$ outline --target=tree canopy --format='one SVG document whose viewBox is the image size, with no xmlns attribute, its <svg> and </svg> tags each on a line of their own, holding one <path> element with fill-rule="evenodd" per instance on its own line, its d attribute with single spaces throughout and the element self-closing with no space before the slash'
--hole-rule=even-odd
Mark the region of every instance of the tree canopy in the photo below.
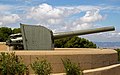
<svg viewBox="0 0 120 75">
<path fill-rule="evenodd" d="M 13 34 L 20 33 L 21 33 L 21 32 L 20 28 L 15 28 L 12 30 Z"/>
<path fill-rule="evenodd" d="M 96 44 L 95 44 L 92 42 L 84 38 L 76 37 L 77 36 L 73 37 L 70 37 L 58 39 L 53 42 L 55 42 L 54 45 L 56 48 L 96 48 L 97 47 Z"/>
<path fill-rule="evenodd" d="M 1 27 L 0 30 L 0 42 L 4 42 L 8 39 L 9 35 L 17 33 L 20 33 L 20 31 L 21 33 L 20 28 L 16 28 L 12 29 L 7 27 Z"/>
<path fill-rule="evenodd" d="M 12 29 L 10 28 L 5 27 L 1 27 L 0 30 L 0 41 L 3 42 L 1 41 L 6 41 L 8 37 L 12 32 Z"/>
</svg>

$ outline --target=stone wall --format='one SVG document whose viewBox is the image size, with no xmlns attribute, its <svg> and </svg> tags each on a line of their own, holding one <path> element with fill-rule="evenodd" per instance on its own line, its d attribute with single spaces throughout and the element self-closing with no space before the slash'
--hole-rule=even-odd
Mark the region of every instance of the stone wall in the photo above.
<svg viewBox="0 0 120 75">
<path fill-rule="evenodd" d="M 119 73 L 120 68 L 120 64 L 115 64 L 113 65 L 112 65 L 104 67 L 97 68 L 93 69 L 85 70 L 83 71 L 84 75 L 120 75 L 120 71 Z M 50 74 L 53 75 L 66 75 L 66 73 L 57 73 L 55 74 Z M 32 73 L 32 75 L 33 75 L 33 74 Z"/>
<path fill-rule="evenodd" d="M 29 70 L 31 75 L 32 74 L 34 73 L 30 67 L 30 64 L 34 62 L 36 59 L 36 57 L 40 59 L 40 60 L 45 59 L 49 62 L 51 63 L 52 69 L 53 67 L 52 73 L 57 73 L 55 74 L 51 74 L 54 75 L 67 75 L 63 72 L 65 72 L 61 59 L 68 58 L 73 62 L 76 63 L 78 63 L 82 70 L 84 70 L 84 75 L 120 75 L 119 72 L 120 68 L 120 64 L 115 64 L 119 62 L 118 61 L 117 52 L 115 50 L 109 49 L 102 49 L 86 48 L 57 48 L 53 50 L 43 51 L 44 50 L 37 51 L 39 50 L 11 50 L 11 48 L 5 45 L 5 42 L 1 42 L 0 45 L 0 52 L 6 52 L 10 53 L 11 52 L 15 52 L 18 56 L 22 57 L 23 61 L 26 65 L 29 65 Z"/>
<path fill-rule="evenodd" d="M 7 43 L 3 42 L 0 42 L 0 51 L 5 51 L 9 50 L 9 47 L 6 45 L 5 44 Z"/>
<path fill-rule="evenodd" d="M 76 63 L 78 63 L 82 70 L 91 69 L 107 66 L 112 65 L 117 63 L 117 52 L 113 50 L 109 49 L 98 49 L 82 48 L 64 48 L 58 49 L 57 47 L 57 49 L 50 51 L 52 50 L 44 51 L 37 51 L 39 50 L 35 51 L 37 50 L 27 51 L 28 50 L 20 51 L 0 51 L 3 52 L 15 52 L 16 54 L 17 55 L 22 57 L 25 64 L 28 65 L 29 65 L 35 61 L 36 59 L 36 57 L 40 59 L 40 60 L 45 59 L 49 62 L 51 63 L 53 69 L 52 72 L 55 73 L 63 73 L 65 72 L 61 59 L 68 58 L 73 62 Z M 31 70 L 30 65 L 29 67 L 30 73 L 33 73 L 32 68 Z"/>
<path fill-rule="evenodd" d="M 119 73 L 120 68 L 120 64 L 116 64 L 112 65 L 104 67 L 94 69 L 86 70 L 84 71 L 84 75 L 120 75 L 120 71 Z"/>
</svg>

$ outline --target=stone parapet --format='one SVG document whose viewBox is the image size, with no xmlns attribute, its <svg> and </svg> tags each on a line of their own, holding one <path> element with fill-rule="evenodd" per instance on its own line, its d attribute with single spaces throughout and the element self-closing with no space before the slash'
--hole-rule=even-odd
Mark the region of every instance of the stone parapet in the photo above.
<svg viewBox="0 0 120 75">
<path fill-rule="evenodd" d="M 6 42 L 0 42 L 0 51 L 8 51 L 9 49 L 9 48 L 6 44 Z"/>
<path fill-rule="evenodd" d="M 26 65 L 29 65 L 35 61 L 36 59 L 36 57 L 40 59 L 40 60 L 45 59 L 49 62 L 51 63 L 52 69 L 52 73 L 63 73 L 65 72 L 61 59 L 67 58 L 71 60 L 73 62 L 79 64 L 79 66 L 80 66 L 82 70 L 93 69 L 101 67 L 109 66 L 117 63 L 118 62 L 117 60 L 118 56 L 117 58 L 117 52 L 115 50 L 109 49 L 100 49 L 84 48 L 55 48 L 55 50 L 41 51 L 43 50 L 37 51 L 39 50 L 35 50 L 27 51 L 29 50 L 17 51 L 0 51 L 1 52 L 15 52 L 16 54 L 17 55 L 21 57 L 22 57 L 23 61 Z M 30 73 L 32 74 L 33 72 L 31 68 L 30 69 L 30 65 L 29 67 Z"/>
<path fill-rule="evenodd" d="M 84 75 L 120 75 L 120 71 L 119 73 L 120 68 L 120 64 L 116 64 L 112 65 L 104 67 L 93 69 L 83 71 L 84 73 Z"/>
<path fill-rule="evenodd" d="M 93 69 L 85 70 L 83 72 L 84 75 L 120 75 L 120 71 L 119 73 L 120 68 L 120 64 L 115 64 L 113 65 L 112 65 L 104 67 L 97 68 Z M 50 74 L 53 75 L 66 75 L 66 73 L 57 73 L 55 74 Z M 30 74 L 33 75 L 35 74 Z"/>
</svg>

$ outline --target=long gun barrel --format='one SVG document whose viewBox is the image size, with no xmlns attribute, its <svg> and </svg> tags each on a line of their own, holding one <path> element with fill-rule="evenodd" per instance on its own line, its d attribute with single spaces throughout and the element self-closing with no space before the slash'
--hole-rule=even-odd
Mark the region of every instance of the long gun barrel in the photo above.
<svg viewBox="0 0 120 75">
<path fill-rule="evenodd" d="M 67 37 L 72 36 L 84 35 L 89 34 L 102 32 L 111 31 L 115 30 L 115 27 L 113 26 L 109 26 L 111 27 L 105 27 L 92 29 L 80 30 L 67 32 L 63 32 L 55 33 L 53 35 L 55 40 L 56 39 Z"/>
</svg>

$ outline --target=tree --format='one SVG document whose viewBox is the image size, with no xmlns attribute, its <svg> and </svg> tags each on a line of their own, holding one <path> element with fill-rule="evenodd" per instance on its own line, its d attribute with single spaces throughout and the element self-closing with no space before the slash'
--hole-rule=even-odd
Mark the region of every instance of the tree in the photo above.
<svg viewBox="0 0 120 75">
<path fill-rule="evenodd" d="M 12 32 L 14 33 L 12 34 L 20 33 L 21 33 L 21 32 L 20 28 L 14 28 Z"/>
<path fill-rule="evenodd" d="M 2 42 L 6 41 L 10 34 L 12 34 L 12 29 L 7 27 L 1 27 L 0 30 L 0 42 Z"/>
<path fill-rule="evenodd" d="M 96 48 L 96 44 L 95 44 L 92 42 L 86 39 L 77 37 L 76 36 L 74 37 L 70 37 L 58 39 L 54 41 L 56 43 L 54 44 L 56 48 Z"/>
<path fill-rule="evenodd" d="M 15 28 L 12 30 L 11 28 L 5 27 L 1 27 L 0 30 L 0 42 L 5 42 L 9 37 L 9 35 L 19 33 L 21 32 L 20 28 Z"/>
</svg>

